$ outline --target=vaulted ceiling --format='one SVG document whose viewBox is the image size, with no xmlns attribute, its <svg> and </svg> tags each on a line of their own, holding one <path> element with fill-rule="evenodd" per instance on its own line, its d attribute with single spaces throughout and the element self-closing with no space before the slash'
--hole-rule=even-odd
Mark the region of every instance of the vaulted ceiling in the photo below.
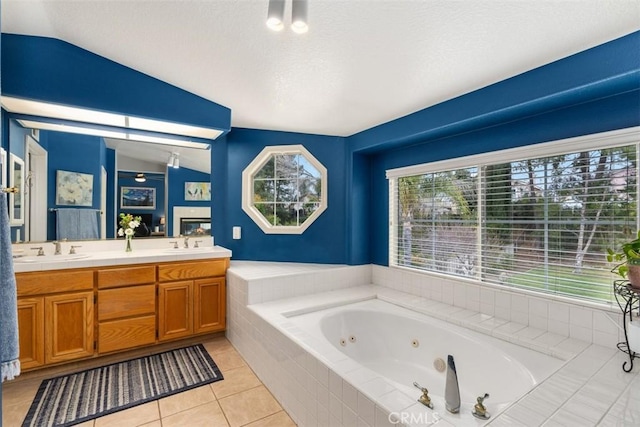
<svg viewBox="0 0 640 427">
<path fill-rule="evenodd" d="M 346 136 L 469 92 L 640 29 L 640 1 L 634 0 L 309 0 L 309 33 L 296 35 L 288 26 L 281 32 L 273 32 L 265 26 L 268 0 L 88 0 L 2 0 L 1 31 L 58 38 L 160 79 L 232 109 L 232 126 Z M 290 4 L 288 0 L 285 15 L 290 17 Z"/>
</svg>

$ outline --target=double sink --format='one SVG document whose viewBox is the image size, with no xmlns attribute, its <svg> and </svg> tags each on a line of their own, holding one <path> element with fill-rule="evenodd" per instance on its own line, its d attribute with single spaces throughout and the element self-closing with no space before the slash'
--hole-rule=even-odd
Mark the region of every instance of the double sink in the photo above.
<svg viewBox="0 0 640 427">
<path fill-rule="evenodd" d="M 13 263 L 46 263 L 63 262 L 84 259 L 91 257 L 91 254 L 72 254 L 50 255 L 43 255 L 39 256 L 35 255 L 26 256 L 22 256 L 14 254 Z M 140 250 L 143 251 L 155 251 L 159 254 L 170 254 L 168 253 L 176 254 L 199 253 L 213 251 L 215 247 L 200 247 L 198 248 L 178 248 L 160 249 Z"/>
</svg>

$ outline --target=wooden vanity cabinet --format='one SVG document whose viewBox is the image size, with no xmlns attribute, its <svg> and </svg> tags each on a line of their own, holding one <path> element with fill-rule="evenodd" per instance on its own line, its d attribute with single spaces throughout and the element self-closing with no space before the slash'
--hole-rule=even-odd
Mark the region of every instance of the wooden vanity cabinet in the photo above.
<svg viewBox="0 0 640 427">
<path fill-rule="evenodd" d="M 66 271 L 20 273 L 16 274 L 18 305 L 20 359 L 23 369 L 29 369 L 48 364 L 78 359 L 92 356 L 94 352 L 93 272 L 84 270 L 64 270 Z"/>
<path fill-rule="evenodd" d="M 222 331 L 226 328 L 226 297 L 225 276 L 229 263 L 228 258 L 153 264 L 140 264 L 128 266 L 100 267 L 16 273 L 20 356 L 21 368 L 26 371 L 53 364 L 154 344 L 158 342 L 190 337 L 194 335 Z"/>
<path fill-rule="evenodd" d="M 226 326 L 226 317 L 225 304 L 226 298 L 225 275 L 228 264 L 228 259 L 216 259 L 218 260 L 195 261 L 158 265 L 158 341 L 165 341 L 185 337 L 196 334 L 220 331 L 224 330 Z"/>
<path fill-rule="evenodd" d="M 155 265 L 142 265 L 144 266 L 121 267 L 97 270 L 97 289 L 98 353 L 103 353 L 132 348 L 156 343 L 156 293 L 155 288 L 156 276 Z"/>
</svg>

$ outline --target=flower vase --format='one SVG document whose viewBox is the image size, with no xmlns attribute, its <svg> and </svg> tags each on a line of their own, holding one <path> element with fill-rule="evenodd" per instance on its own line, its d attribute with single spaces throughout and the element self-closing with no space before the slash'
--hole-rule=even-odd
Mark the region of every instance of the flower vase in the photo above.
<svg viewBox="0 0 640 427">
<path fill-rule="evenodd" d="M 132 240 L 131 237 L 127 236 L 126 239 L 126 247 L 125 251 L 128 252 L 132 252 L 131 241 Z"/>
</svg>

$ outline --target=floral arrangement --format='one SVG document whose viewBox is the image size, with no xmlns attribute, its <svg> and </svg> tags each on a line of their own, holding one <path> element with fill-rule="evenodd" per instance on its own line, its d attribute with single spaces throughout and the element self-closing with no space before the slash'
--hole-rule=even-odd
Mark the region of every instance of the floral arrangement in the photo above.
<svg viewBox="0 0 640 427">
<path fill-rule="evenodd" d="M 119 223 L 120 227 L 118 230 L 118 236 L 125 236 L 127 244 L 126 247 L 126 252 L 131 252 L 131 241 L 134 236 L 136 228 L 140 225 L 141 221 L 141 216 L 133 216 L 132 214 L 128 214 L 120 213 L 120 219 Z"/>
<path fill-rule="evenodd" d="M 125 236 L 129 238 L 133 237 L 136 228 L 140 225 L 141 217 L 139 216 L 134 217 L 132 214 L 128 214 L 120 213 L 120 219 L 119 223 L 120 227 L 118 231 L 118 236 Z"/>
</svg>

